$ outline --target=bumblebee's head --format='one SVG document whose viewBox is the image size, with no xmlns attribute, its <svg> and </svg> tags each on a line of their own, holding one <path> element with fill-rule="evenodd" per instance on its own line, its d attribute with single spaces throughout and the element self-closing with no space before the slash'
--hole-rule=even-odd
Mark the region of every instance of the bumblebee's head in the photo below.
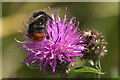
<svg viewBox="0 0 120 80">
<path fill-rule="evenodd" d="M 35 12 L 29 20 L 28 24 L 29 23 L 28 35 L 29 34 L 38 33 L 43 32 L 47 22 L 48 22 L 49 19 L 53 19 L 51 17 L 44 12 L 40 11 L 41 12 Z"/>
</svg>

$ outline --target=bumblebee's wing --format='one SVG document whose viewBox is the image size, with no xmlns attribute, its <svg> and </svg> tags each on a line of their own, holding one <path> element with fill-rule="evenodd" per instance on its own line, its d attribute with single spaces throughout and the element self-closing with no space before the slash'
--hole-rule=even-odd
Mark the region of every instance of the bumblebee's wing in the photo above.
<svg viewBox="0 0 120 80">
<path fill-rule="evenodd" d="M 33 17 L 31 17 L 27 23 L 30 24 L 36 21 L 37 20 Z"/>
</svg>

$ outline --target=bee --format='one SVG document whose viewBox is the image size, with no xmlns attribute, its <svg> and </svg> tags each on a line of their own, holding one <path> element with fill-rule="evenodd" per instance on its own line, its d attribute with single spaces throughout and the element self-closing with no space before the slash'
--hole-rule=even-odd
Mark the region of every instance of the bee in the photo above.
<svg viewBox="0 0 120 80">
<path fill-rule="evenodd" d="M 42 40 L 46 37 L 49 41 L 50 38 L 49 35 L 47 31 L 46 25 L 50 19 L 52 22 L 52 18 L 44 12 L 42 11 L 38 11 L 40 12 L 35 12 L 30 18 L 28 22 L 29 26 L 27 33 L 28 31 L 28 37 L 30 37 L 33 41 L 38 42 L 44 41 Z"/>
</svg>

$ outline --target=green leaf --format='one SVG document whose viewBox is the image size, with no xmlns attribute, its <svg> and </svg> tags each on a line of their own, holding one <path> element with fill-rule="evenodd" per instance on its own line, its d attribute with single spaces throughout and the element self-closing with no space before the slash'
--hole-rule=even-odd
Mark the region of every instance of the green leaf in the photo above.
<svg viewBox="0 0 120 80">
<path fill-rule="evenodd" d="M 90 67 L 86 66 L 83 66 L 75 68 L 75 70 L 73 71 L 78 72 L 90 72 L 98 74 L 106 74 L 101 72 L 100 73 L 97 69 Z"/>
</svg>

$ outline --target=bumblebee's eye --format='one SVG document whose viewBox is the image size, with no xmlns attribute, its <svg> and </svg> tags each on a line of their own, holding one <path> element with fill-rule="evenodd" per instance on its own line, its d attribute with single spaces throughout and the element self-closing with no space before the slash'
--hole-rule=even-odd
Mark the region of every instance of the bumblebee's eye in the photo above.
<svg viewBox="0 0 120 80">
<path fill-rule="evenodd" d="M 43 20 L 42 19 L 38 19 L 35 23 L 34 25 L 37 27 L 41 27 L 43 24 Z"/>
<path fill-rule="evenodd" d="M 39 22 L 40 27 L 42 24 L 43 26 L 43 21 L 41 19 Z"/>
</svg>

